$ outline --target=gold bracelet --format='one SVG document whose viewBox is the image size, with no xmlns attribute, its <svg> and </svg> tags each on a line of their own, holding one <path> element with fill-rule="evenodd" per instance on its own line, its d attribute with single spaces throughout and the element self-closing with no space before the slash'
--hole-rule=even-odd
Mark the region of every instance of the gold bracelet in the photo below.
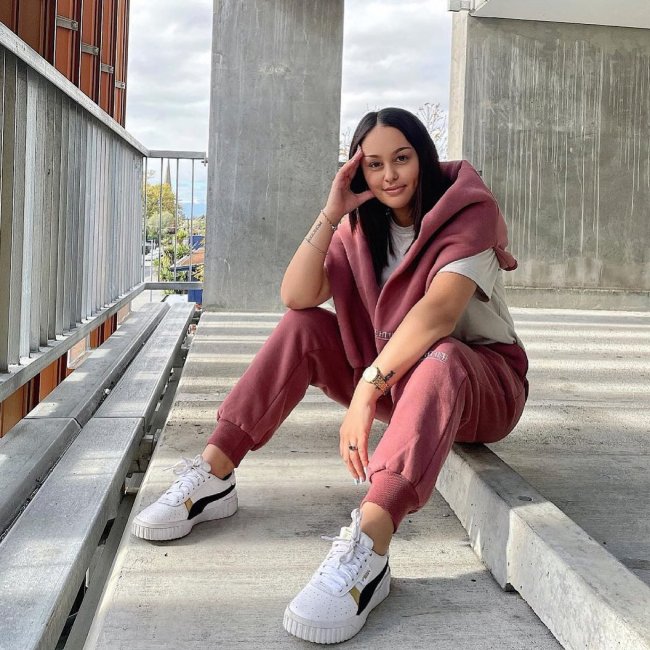
<svg viewBox="0 0 650 650">
<path fill-rule="evenodd" d="M 318 251 L 322 253 L 323 255 L 327 255 L 327 252 L 323 250 L 315 245 L 310 241 L 306 238 L 303 240 L 310 245 Z"/>
<path fill-rule="evenodd" d="M 329 218 L 324 209 L 321 209 L 320 213 L 324 216 L 330 227 L 333 232 L 336 231 L 338 226 L 332 223 L 332 222 Z"/>
</svg>

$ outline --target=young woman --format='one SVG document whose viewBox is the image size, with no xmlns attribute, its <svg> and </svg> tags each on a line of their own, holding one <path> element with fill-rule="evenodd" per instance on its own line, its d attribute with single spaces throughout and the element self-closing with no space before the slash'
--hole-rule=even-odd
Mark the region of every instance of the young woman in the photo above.
<svg viewBox="0 0 650 650">
<path fill-rule="evenodd" d="M 516 261 L 506 250 L 506 225 L 492 194 L 468 162 L 439 163 L 434 144 L 421 122 L 405 109 L 389 108 L 367 114 L 354 132 L 349 161 L 337 172 L 326 204 L 288 265 L 281 287 L 282 300 L 289 309 L 219 410 L 217 425 L 202 455 L 175 468 L 180 478 L 154 503 L 134 518 L 133 534 L 152 540 L 173 539 L 189 533 L 194 523 L 229 516 L 237 509 L 234 471 L 248 451 L 263 446 L 301 399 L 311 384 L 348 408 L 340 428 L 339 452 L 355 481 L 370 480 L 369 490 L 360 507 L 352 512 L 352 523 L 342 528 L 323 563 L 285 611 L 284 626 L 293 635 L 323 644 L 345 641 L 361 629 L 370 611 L 390 593 L 389 544 L 403 517 L 426 504 L 453 441 L 494 442 L 506 436 L 518 422 L 527 396 L 527 359 L 505 303 L 501 270 L 515 269 Z M 368 451 L 369 430 L 375 417 L 389 424 L 371 457 Z M 333 296 L 336 313 L 317 307 Z"/>
</svg>

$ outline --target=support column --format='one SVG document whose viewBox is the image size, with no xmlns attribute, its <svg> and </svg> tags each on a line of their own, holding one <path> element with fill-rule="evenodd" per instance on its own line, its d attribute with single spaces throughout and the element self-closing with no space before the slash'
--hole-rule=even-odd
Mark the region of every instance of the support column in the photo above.
<svg viewBox="0 0 650 650">
<path fill-rule="evenodd" d="M 215 0 L 214 7 L 205 276 L 203 299 L 206 310 L 273 310 L 281 308 L 279 286 L 286 266 L 325 201 L 337 167 L 339 134 L 343 21 L 343 0 Z"/>
<path fill-rule="evenodd" d="M 465 12 L 454 14 L 449 143 L 450 157 L 468 159 L 479 171 L 496 196 L 508 222 L 511 250 L 519 261 L 519 269 L 506 275 L 511 303 L 526 306 L 647 309 L 650 304 L 650 224 L 647 207 L 650 203 L 650 88 L 646 78 L 650 63 L 650 29 L 503 18 L 480 18 Z"/>
</svg>

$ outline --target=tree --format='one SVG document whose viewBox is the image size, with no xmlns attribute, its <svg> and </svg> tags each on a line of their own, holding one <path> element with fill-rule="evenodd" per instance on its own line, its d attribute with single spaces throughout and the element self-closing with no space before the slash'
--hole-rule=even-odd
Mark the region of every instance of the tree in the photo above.
<svg viewBox="0 0 650 650">
<path fill-rule="evenodd" d="M 425 126 L 436 146 L 440 159 L 446 159 L 448 139 L 447 134 L 447 115 L 438 102 L 434 104 L 426 102 L 423 106 L 419 107 L 416 113 Z"/>
<path fill-rule="evenodd" d="M 162 201 L 162 229 L 160 235 L 162 239 L 169 234 L 170 229 L 173 229 L 175 218 L 179 223 L 185 218 L 182 206 L 176 202 L 176 197 L 171 187 L 168 183 L 158 184 L 146 184 L 146 209 L 147 239 L 158 239 L 158 231 L 160 226 L 161 214 L 160 206 Z"/>
<path fill-rule="evenodd" d="M 350 126 L 340 133 L 339 148 L 339 162 L 344 162 L 348 160 L 349 150 L 352 136 Z"/>
</svg>

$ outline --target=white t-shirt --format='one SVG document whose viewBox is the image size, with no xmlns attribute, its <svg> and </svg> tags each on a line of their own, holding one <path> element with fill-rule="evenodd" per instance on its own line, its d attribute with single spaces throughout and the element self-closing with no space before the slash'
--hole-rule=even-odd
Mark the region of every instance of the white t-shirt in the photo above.
<svg viewBox="0 0 650 650">
<path fill-rule="evenodd" d="M 476 255 L 455 261 L 441 268 L 437 273 L 454 272 L 469 278 L 477 284 L 477 289 L 457 323 L 451 336 L 464 342 L 474 344 L 507 343 L 516 343 L 523 346 L 515 331 L 513 322 L 506 303 L 501 269 L 493 249 L 489 249 Z M 388 251 L 388 263 L 383 269 L 381 278 L 382 286 L 400 263 L 413 240 L 414 234 L 414 226 L 401 227 L 390 220 L 390 231 L 394 252 Z"/>
</svg>

